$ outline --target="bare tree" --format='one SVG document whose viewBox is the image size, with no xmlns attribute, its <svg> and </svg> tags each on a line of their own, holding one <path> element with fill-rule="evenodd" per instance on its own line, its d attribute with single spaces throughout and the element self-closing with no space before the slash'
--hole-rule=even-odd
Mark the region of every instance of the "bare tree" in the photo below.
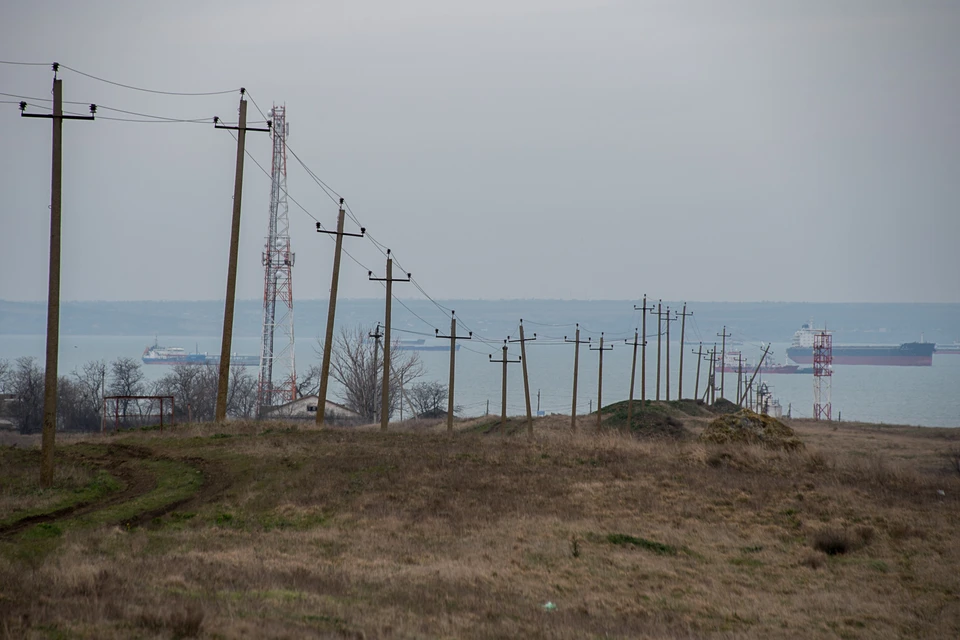
<svg viewBox="0 0 960 640">
<path fill-rule="evenodd" d="M 111 395 L 120 396 L 127 396 L 144 395 L 146 390 L 141 363 L 133 358 L 120 358 L 110 363 L 111 377 L 109 388 Z M 126 418 L 129 402 L 128 400 L 120 400 L 124 420 Z"/>
<path fill-rule="evenodd" d="M 11 365 L 7 359 L 0 359 L 0 393 L 7 393 L 10 382 L 10 378 L 12 371 Z"/>
<path fill-rule="evenodd" d="M 335 337 L 332 352 L 330 374 L 341 387 L 337 394 L 345 406 L 358 413 L 366 420 L 373 422 L 380 421 L 381 405 L 381 393 L 383 378 L 383 363 L 376 342 L 367 337 L 372 328 L 357 326 L 352 329 L 342 328 Z M 421 377 L 425 371 L 418 354 L 411 351 L 397 351 L 392 353 L 391 371 L 388 377 L 391 391 L 389 411 L 391 415 L 398 409 L 401 401 L 400 386 L 401 377 L 406 383 Z M 321 356 L 323 349 L 322 342 L 318 340 L 317 354 Z"/>
<path fill-rule="evenodd" d="M 319 393 L 319 384 L 321 369 L 319 365 L 314 364 L 310 366 L 303 372 L 297 374 L 297 398 L 313 395 Z"/>
<path fill-rule="evenodd" d="M 80 370 L 75 369 L 71 374 L 74 379 L 70 382 L 77 387 L 77 406 L 71 411 L 71 420 L 66 424 L 76 424 L 75 428 L 90 430 L 99 428 L 102 416 L 104 392 L 106 384 L 107 372 L 107 366 L 105 360 L 96 360 L 85 363 Z"/>
<path fill-rule="evenodd" d="M 31 433 L 40 432 L 42 425 L 44 386 L 44 375 L 43 370 L 39 368 L 35 359 L 30 357 L 19 357 L 8 376 L 9 382 L 9 392 L 13 395 L 12 416 L 16 422 L 21 433 Z"/>
<path fill-rule="evenodd" d="M 229 415 L 241 418 L 251 418 L 256 416 L 257 406 L 257 379 L 248 370 L 245 366 L 237 365 L 231 368 L 230 383 L 228 389 L 227 411 Z"/>
<path fill-rule="evenodd" d="M 195 422 L 213 421 L 214 417 L 218 382 L 218 365 L 183 364 L 173 365 L 171 372 L 154 383 L 154 394 L 173 396 L 177 419 L 184 420 L 189 417 Z M 234 366 L 231 370 L 230 383 L 228 389 L 228 401 L 227 412 L 231 417 L 250 418 L 256 414 L 256 379 L 244 366 Z"/>
<path fill-rule="evenodd" d="M 426 381 L 414 384 L 406 394 L 417 417 L 422 418 L 437 418 L 446 416 L 448 404 L 448 385 L 434 381 Z M 454 413 L 462 411 L 462 406 L 454 406 Z"/>
</svg>

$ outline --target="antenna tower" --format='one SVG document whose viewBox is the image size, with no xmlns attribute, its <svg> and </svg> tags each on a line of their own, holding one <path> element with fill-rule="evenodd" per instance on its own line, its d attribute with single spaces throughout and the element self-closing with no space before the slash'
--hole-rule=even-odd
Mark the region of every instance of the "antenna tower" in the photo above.
<svg viewBox="0 0 960 640">
<path fill-rule="evenodd" d="M 831 396 L 832 392 L 832 335 L 824 330 L 813 335 L 814 405 L 813 416 L 815 420 L 825 419 L 829 422 L 832 418 Z"/>
<path fill-rule="evenodd" d="M 264 407 L 282 404 L 296 399 L 296 383 L 292 273 L 295 257 L 290 245 L 287 191 L 287 155 L 286 140 L 290 129 L 285 119 L 285 106 L 275 106 L 271 109 L 273 150 L 272 156 L 271 187 L 268 233 L 262 259 L 265 271 L 262 334 L 257 406 L 260 413 Z"/>
</svg>

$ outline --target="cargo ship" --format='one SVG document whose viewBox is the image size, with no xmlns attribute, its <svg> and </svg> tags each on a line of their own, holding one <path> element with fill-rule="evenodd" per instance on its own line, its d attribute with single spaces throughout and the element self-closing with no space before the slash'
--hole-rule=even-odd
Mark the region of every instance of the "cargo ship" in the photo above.
<svg viewBox="0 0 960 640">
<path fill-rule="evenodd" d="M 960 355 L 960 342 L 956 341 L 951 344 L 935 344 L 935 353 L 943 355 L 946 354 Z"/>
<path fill-rule="evenodd" d="M 175 365 L 180 364 L 215 365 L 219 364 L 220 356 L 197 352 L 190 353 L 181 347 L 162 347 L 156 341 L 154 345 L 146 347 L 141 359 L 144 364 L 152 364 Z M 230 360 L 231 366 L 260 366 L 260 356 L 232 354 Z"/>
<path fill-rule="evenodd" d="M 832 345 L 833 365 L 918 366 L 932 366 L 935 343 L 921 342 L 911 342 L 898 345 Z M 794 335 L 791 347 L 787 348 L 787 355 L 790 360 L 799 364 L 813 364 L 813 338 L 818 332 L 811 322 L 803 325 Z"/>
<path fill-rule="evenodd" d="M 751 375 L 756 369 L 756 364 L 744 360 L 741 365 L 739 359 L 740 355 L 740 351 L 735 351 L 726 353 L 726 360 L 722 366 L 718 367 L 718 372 L 735 374 L 740 370 Z M 760 375 L 769 374 L 793 374 L 798 372 L 800 368 L 799 365 L 791 364 L 782 364 L 775 362 L 768 357 L 764 361 L 758 372 Z"/>
</svg>

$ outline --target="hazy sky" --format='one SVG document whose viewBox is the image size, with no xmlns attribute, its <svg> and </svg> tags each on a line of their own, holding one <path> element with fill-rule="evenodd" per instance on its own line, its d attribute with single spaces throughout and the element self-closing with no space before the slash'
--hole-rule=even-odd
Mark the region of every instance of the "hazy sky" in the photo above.
<svg viewBox="0 0 960 640">
<path fill-rule="evenodd" d="M 644 293 L 673 300 L 960 301 L 960 2 L 870 0 L 665 0 L 661 1 L 499 0 L 467 3 L 433 0 L 335 2 L 312 0 L 168 2 L 39 0 L 6 3 L 0 11 L 0 60 L 54 61 L 125 84 L 190 93 L 246 87 L 264 111 L 274 102 L 287 104 L 291 148 L 350 203 L 357 216 L 433 297 L 446 298 L 638 298 Z M 207 124 L 141 124 L 102 120 L 64 124 L 63 299 L 216 299 L 224 295 L 236 145 L 230 135 Z M 0 105 L 0 300 L 38 300 L 46 298 L 51 121 L 20 119 L 15 103 Z M 176 97 L 134 92 L 63 71 L 65 99 L 172 117 L 236 119 L 238 95 Z M 270 180 L 248 159 L 245 175 L 238 296 L 262 297 L 261 250 L 267 225 Z M 291 203 L 295 296 L 323 299 L 329 288 L 333 244 Z M 52 75 L 48 68 L 0 65 L 0 92 L 49 99 Z M 327 225 L 335 224 L 336 207 L 290 157 L 288 193 Z M 341 296 L 381 296 L 381 285 L 367 282 L 365 270 L 345 258 Z M 350 238 L 345 245 L 358 260 L 383 275 L 383 257 L 369 241 Z M 248 150 L 269 169 L 271 144 L 265 134 L 248 134 Z M 414 297 L 414 287 L 397 284 L 397 295 Z"/>
</svg>

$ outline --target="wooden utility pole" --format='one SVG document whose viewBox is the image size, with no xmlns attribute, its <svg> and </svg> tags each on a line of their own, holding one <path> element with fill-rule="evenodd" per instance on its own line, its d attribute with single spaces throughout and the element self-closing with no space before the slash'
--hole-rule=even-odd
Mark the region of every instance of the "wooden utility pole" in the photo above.
<svg viewBox="0 0 960 640">
<path fill-rule="evenodd" d="M 456 335 L 456 324 L 455 311 L 451 309 L 451 326 L 449 336 L 443 336 L 439 334 L 439 330 L 435 328 L 435 334 L 437 338 L 450 338 L 450 364 L 448 394 L 447 431 L 452 433 L 453 427 L 454 407 L 455 359 L 457 346 L 456 339 L 472 339 L 472 331 L 465 337 Z"/>
<path fill-rule="evenodd" d="M 657 365 L 656 388 L 656 400 L 660 401 L 661 375 L 662 329 L 662 300 L 658 301 L 657 312 L 658 322 L 657 339 Z"/>
<path fill-rule="evenodd" d="M 519 326 L 520 337 L 519 340 L 510 340 L 508 335 L 508 342 L 520 342 L 521 354 L 520 358 L 522 365 L 523 378 L 527 417 L 528 438 L 532 438 L 533 434 L 533 424 L 527 365 L 527 359 L 525 351 L 525 341 L 536 341 L 536 332 L 532 338 L 526 339 L 524 336 L 524 331 L 521 318 Z"/>
<path fill-rule="evenodd" d="M 697 400 L 699 399 L 699 380 L 701 364 L 702 354 L 702 341 L 701 341 L 698 348 L 697 353 L 698 357 L 697 362 L 697 368 L 695 384 L 695 390 L 694 399 Z"/>
<path fill-rule="evenodd" d="M 507 410 L 507 365 L 513 363 L 517 363 L 521 362 L 521 358 L 514 360 L 509 360 L 507 354 L 508 349 L 507 340 L 504 340 L 502 351 L 502 360 L 493 360 L 491 355 L 488 356 L 491 363 L 502 363 L 502 404 L 501 421 L 500 425 L 501 429 L 501 433 L 505 433 L 506 418 Z"/>
<path fill-rule="evenodd" d="M 634 304 L 634 310 L 642 310 L 642 324 L 641 328 L 643 339 L 641 346 L 641 400 L 645 405 L 646 395 L 646 350 L 647 342 L 646 327 L 647 313 L 652 311 L 653 307 L 647 307 L 647 295 L 644 294 L 642 307 L 638 307 Z"/>
<path fill-rule="evenodd" d="M 58 409 L 58 387 L 59 326 L 60 291 L 61 237 L 62 134 L 63 120 L 95 120 L 96 106 L 90 105 L 90 116 L 63 115 L 62 80 L 55 77 L 60 65 L 55 62 L 52 67 L 54 72 L 53 89 L 53 114 L 34 114 L 26 112 L 27 104 L 24 100 L 19 103 L 21 117 L 52 119 L 51 205 L 47 316 L 44 381 L 44 395 L 41 452 L 40 485 L 43 489 L 53 485 L 55 437 Z"/>
<path fill-rule="evenodd" d="M 761 368 L 764 361 L 769 351 L 771 344 L 768 343 L 762 356 L 744 392 L 744 398 L 739 398 L 739 403 L 742 403 L 745 398 L 746 394 L 752 387 L 754 381 Z"/>
<path fill-rule="evenodd" d="M 377 395 L 378 363 L 378 357 L 380 346 L 380 339 L 384 336 L 380 331 L 381 323 L 377 323 L 376 328 L 374 333 L 368 335 L 375 340 L 374 347 L 373 360 L 371 393 L 372 392 L 374 399 Z"/>
<path fill-rule="evenodd" d="M 571 341 L 564 335 L 564 342 L 575 343 L 575 353 L 573 377 L 573 394 L 571 416 L 571 427 L 574 432 L 576 429 L 577 395 L 578 372 L 579 356 L 579 345 L 584 343 L 580 339 L 580 332 L 579 325 L 577 322 L 576 327 L 575 339 Z M 590 339 L 584 342 L 589 345 Z"/>
<path fill-rule="evenodd" d="M 628 340 L 624 340 L 627 345 L 633 346 L 632 364 L 631 371 L 630 385 L 628 405 L 628 418 L 627 422 L 628 426 L 632 425 L 633 408 L 634 398 L 634 388 L 637 357 L 637 349 L 640 344 L 638 331 L 635 328 L 635 335 L 634 340 L 631 344 Z M 646 341 L 644 340 L 642 344 L 645 345 Z"/>
<path fill-rule="evenodd" d="M 346 233 L 344 229 L 345 212 L 344 207 L 344 199 L 340 198 L 336 232 L 324 230 L 319 222 L 315 223 L 317 233 L 335 234 L 336 238 L 331 287 L 326 329 L 321 368 L 321 372 L 318 402 L 316 417 L 316 424 L 321 427 L 324 425 L 330 363 L 333 343 L 335 315 L 342 248 L 342 241 L 345 236 L 354 237 L 364 237 L 366 228 L 361 228 L 360 234 Z"/>
<path fill-rule="evenodd" d="M 722 333 L 718 333 L 717 336 L 722 338 L 721 359 L 720 358 L 721 366 L 721 382 L 720 386 L 721 394 L 721 398 L 725 398 L 724 390 L 725 374 L 724 376 L 725 356 L 725 339 L 733 334 L 726 333 L 726 328 L 724 325 Z"/>
<path fill-rule="evenodd" d="M 676 314 L 681 318 L 681 333 L 680 356 L 679 368 L 678 391 L 678 400 L 683 400 L 683 395 L 682 391 L 683 385 L 683 372 L 684 352 L 685 330 L 685 317 L 693 315 L 693 312 L 687 313 L 686 310 L 687 305 L 685 302 L 683 308 L 683 313 Z"/>
<path fill-rule="evenodd" d="M 590 350 L 595 350 L 599 352 L 598 381 L 598 398 L 597 421 L 597 430 L 601 430 L 602 412 L 602 385 L 603 363 L 603 355 L 604 351 L 612 350 L 613 346 L 604 348 L 604 334 L 601 332 L 599 347 L 595 348 L 590 347 Z"/>
<path fill-rule="evenodd" d="M 677 320 L 677 317 L 670 318 L 670 311 L 668 306 L 665 313 L 666 331 L 666 381 L 665 390 L 666 394 L 665 399 L 668 403 L 670 400 L 670 323 Z"/>
<path fill-rule="evenodd" d="M 413 276 L 408 272 L 406 278 L 393 279 L 393 261 L 390 248 L 387 251 L 386 278 L 374 278 L 371 271 L 368 272 L 368 280 L 386 282 L 386 295 L 384 329 L 384 342 L 383 351 L 384 373 L 381 402 L 381 430 L 387 430 L 389 421 L 390 375 L 391 330 L 392 290 L 392 282 L 410 282 Z"/>
<path fill-rule="evenodd" d="M 245 151 L 245 135 L 247 131 L 271 132 L 270 126 L 263 128 L 247 127 L 247 103 L 244 98 L 245 90 L 241 88 L 238 126 L 229 126 L 221 124 L 218 118 L 214 118 L 215 128 L 237 131 L 237 143 L 236 166 L 231 232 L 229 250 L 225 306 L 221 350 L 219 364 L 218 387 L 215 412 L 215 422 L 222 423 L 226 418 L 235 300 L 241 214 L 242 186 Z"/>
</svg>

